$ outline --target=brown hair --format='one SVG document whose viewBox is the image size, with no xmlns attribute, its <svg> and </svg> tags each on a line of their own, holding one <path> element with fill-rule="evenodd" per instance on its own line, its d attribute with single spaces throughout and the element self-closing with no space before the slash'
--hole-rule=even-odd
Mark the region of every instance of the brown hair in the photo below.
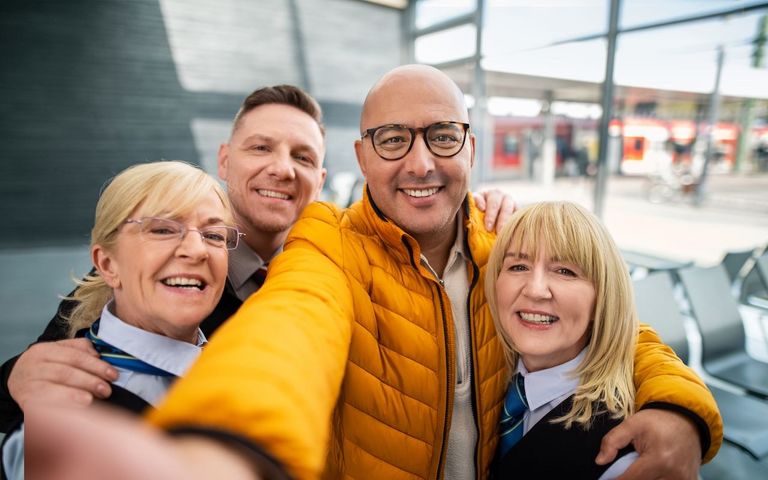
<svg viewBox="0 0 768 480">
<path fill-rule="evenodd" d="M 315 99 L 299 88 L 291 85 L 277 85 L 258 89 L 251 93 L 243 102 L 235 117 L 233 125 L 233 132 L 239 127 L 242 117 L 252 110 L 263 105 L 276 104 L 292 106 L 306 113 L 314 119 L 318 125 L 323 136 L 325 136 L 325 128 L 323 124 L 322 113 L 321 107 Z"/>
</svg>

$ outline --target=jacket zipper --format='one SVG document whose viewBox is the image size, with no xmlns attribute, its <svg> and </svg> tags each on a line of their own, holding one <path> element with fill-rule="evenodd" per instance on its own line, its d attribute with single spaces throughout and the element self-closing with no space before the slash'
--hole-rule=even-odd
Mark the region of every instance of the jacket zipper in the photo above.
<svg viewBox="0 0 768 480">
<path fill-rule="evenodd" d="M 481 431 L 481 427 L 478 417 L 476 392 L 479 384 L 479 380 L 475 367 L 474 351 L 476 351 L 474 347 L 474 336 L 473 334 L 474 326 L 472 322 L 471 303 L 471 295 L 473 290 L 477 284 L 479 276 L 479 270 L 471 255 L 471 252 L 467 244 L 465 251 L 468 252 L 473 274 L 471 283 L 468 290 L 466 311 L 467 315 L 469 339 L 469 357 L 470 363 L 469 367 L 472 375 L 473 383 L 471 390 L 471 404 L 474 421 L 477 431 L 477 439 L 474 450 L 475 472 L 476 478 L 480 478 L 479 452 L 480 444 L 482 440 Z"/>
<path fill-rule="evenodd" d="M 446 387 L 446 406 L 444 414 L 442 437 L 438 466 L 436 474 L 436 478 L 441 479 L 444 466 L 448 431 L 448 421 L 449 411 L 448 406 L 450 400 L 452 381 L 452 375 L 450 351 L 448 343 L 448 327 L 443 298 L 440 286 L 443 286 L 443 281 L 438 279 L 437 282 L 441 285 L 434 284 L 437 296 L 440 303 L 440 309 L 443 325 L 445 340 L 445 356 L 447 376 Z M 404 235 L 401 239 L 409 254 L 409 258 L 412 266 L 418 271 L 419 269 L 415 262 L 413 250 Z"/>
<path fill-rule="evenodd" d="M 446 387 L 446 406 L 444 416 L 442 439 L 437 474 L 437 478 L 441 480 L 445 461 L 446 448 L 448 431 L 448 421 L 449 411 L 448 406 L 450 402 L 451 388 L 453 384 L 452 375 L 450 350 L 448 343 L 448 330 L 447 317 L 445 311 L 445 307 L 440 287 L 435 285 L 437 295 L 440 300 L 440 307 L 446 341 L 445 355 L 447 376 Z"/>
</svg>

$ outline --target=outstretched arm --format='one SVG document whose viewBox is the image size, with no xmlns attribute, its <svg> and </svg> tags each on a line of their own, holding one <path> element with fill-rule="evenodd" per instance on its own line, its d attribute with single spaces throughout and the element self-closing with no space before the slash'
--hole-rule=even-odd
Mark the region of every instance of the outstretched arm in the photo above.
<svg viewBox="0 0 768 480">
<path fill-rule="evenodd" d="M 194 436 L 172 437 L 122 412 L 104 407 L 94 406 L 88 409 L 62 407 L 31 402 L 26 420 L 26 438 L 27 478 L 55 478 L 63 480 L 83 480 L 94 479 L 133 480 L 183 478 L 191 480 L 217 478 L 240 480 L 258 480 L 258 466 L 245 454 L 237 448 L 208 438 Z"/>
<path fill-rule="evenodd" d="M 612 461 L 618 450 L 631 443 L 639 455 L 638 459 L 628 468 L 620 478 L 622 480 L 639 480 L 651 478 L 663 478 L 689 480 L 697 480 L 702 456 L 698 429 L 686 415 L 667 410 L 647 409 L 637 412 L 605 435 L 596 462 L 602 464 Z"/>
<path fill-rule="evenodd" d="M 273 457 L 292 475 L 299 478 L 317 478 L 323 468 L 331 433 L 332 417 L 346 369 L 354 323 L 352 289 L 361 287 L 353 285 L 340 265 L 356 262 L 358 258 L 346 258 L 338 219 L 334 217 L 332 208 L 324 204 L 313 204 L 308 207 L 289 235 L 285 250 L 271 263 L 268 279 L 262 288 L 245 302 L 237 313 L 220 328 L 190 371 L 174 385 L 165 401 L 149 418 L 152 423 L 173 432 L 193 432 L 218 438 L 241 439 L 256 451 L 262 451 Z"/>
<path fill-rule="evenodd" d="M 65 318 L 76 304 L 73 300 L 64 299 L 60 304 L 57 311 L 36 343 L 23 353 L 5 362 L 0 369 L 0 431 L 6 432 L 20 422 L 23 416 L 22 407 L 29 399 L 48 396 L 59 401 L 86 404 L 91 402 L 93 398 L 107 398 L 111 392 L 109 382 L 117 379 L 117 372 L 107 364 L 100 361 L 90 343 L 84 340 L 67 340 L 61 343 L 56 341 L 66 339 L 66 322 Z M 72 298 L 74 291 L 67 296 Z"/>
</svg>

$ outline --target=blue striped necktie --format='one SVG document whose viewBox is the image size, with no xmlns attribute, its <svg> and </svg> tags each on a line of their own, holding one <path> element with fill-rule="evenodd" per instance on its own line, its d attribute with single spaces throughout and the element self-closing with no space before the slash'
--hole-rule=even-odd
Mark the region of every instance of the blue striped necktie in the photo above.
<svg viewBox="0 0 768 480">
<path fill-rule="evenodd" d="M 504 456 L 523 436 L 523 424 L 524 414 L 528 407 L 524 386 L 524 377 L 518 373 L 514 377 L 510 383 L 504 403 L 500 424 L 500 443 L 499 448 L 500 458 Z"/>
<path fill-rule="evenodd" d="M 89 339 L 100 356 L 100 358 L 113 366 L 140 373 L 164 377 L 172 377 L 176 375 L 149 364 L 111 345 L 98 337 L 99 322 L 97 319 L 84 336 Z"/>
</svg>

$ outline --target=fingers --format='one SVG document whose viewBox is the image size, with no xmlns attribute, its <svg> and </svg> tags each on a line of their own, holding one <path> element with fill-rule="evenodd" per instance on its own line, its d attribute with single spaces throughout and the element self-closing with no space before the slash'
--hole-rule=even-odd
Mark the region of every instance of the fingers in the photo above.
<svg viewBox="0 0 768 480">
<path fill-rule="evenodd" d="M 516 202 L 510 196 L 506 195 L 502 199 L 501 208 L 500 206 L 498 217 L 496 221 L 496 232 L 499 233 L 508 222 L 511 218 L 514 213 L 517 209 Z"/>
<path fill-rule="evenodd" d="M 486 199 L 485 220 L 485 228 L 489 231 L 493 231 L 496 225 L 499 212 L 503 198 L 503 194 L 499 190 L 496 189 L 484 192 Z"/>
<path fill-rule="evenodd" d="M 91 341 L 85 338 L 73 338 L 71 339 L 66 339 L 53 342 L 39 343 L 30 347 L 30 350 L 48 345 L 56 345 L 56 346 L 72 348 L 89 354 L 92 356 L 99 357 Z"/>
<path fill-rule="evenodd" d="M 631 442 L 639 456 L 630 468 L 620 478 L 624 480 L 655 478 L 682 480 L 692 480 L 697 478 L 701 454 L 697 432 L 691 421 L 681 414 L 670 411 L 655 409 L 644 409 L 632 415 L 604 436 L 601 446 L 601 450 L 596 459 L 597 464 L 604 464 L 613 460 L 617 451 Z"/>
<path fill-rule="evenodd" d="M 485 193 L 472 193 L 476 205 L 479 210 L 484 212 L 486 209 L 485 196 L 484 198 Z"/>
<path fill-rule="evenodd" d="M 46 363 L 40 365 L 34 378 L 28 378 L 14 388 L 14 398 L 24 411 L 30 402 L 40 402 L 53 403 L 60 402 L 64 404 L 87 405 L 91 403 L 94 397 L 103 399 L 111 396 L 111 388 L 109 383 L 96 375 L 64 365 L 53 363 Z"/>
<path fill-rule="evenodd" d="M 59 342 L 55 342 L 47 344 L 38 344 L 32 347 L 44 347 L 51 346 L 40 357 L 41 360 L 53 363 L 69 366 L 89 373 L 102 379 L 107 382 L 116 380 L 118 375 L 117 370 L 106 362 L 100 360 L 98 354 L 89 340 L 85 339 L 72 339 Z"/>
<path fill-rule="evenodd" d="M 40 397 L 44 399 L 50 397 L 62 399 L 62 389 L 51 389 L 55 386 L 66 387 L 70 393 L 63 396 L 65 399 L 71 397 L 75 404 L 90 403 L 92 397 L 105 398 L 111 394 L 110 382 L 117 379 L 118 373 L 114 367 L 99 359 L 90 342 L 84 338 L 54 342 L 35 344 L 20 356 L 9 376 L 8 387 L 12 397 L 23 409 L 28 402 Z M 80 395 L 72 393 L 72 389 L 81 391 Z"/>
<path fill-rule="evenodd" d="M 105 398 L 109 396 L 111 392 L 107 373 L 108 368 L 114 370 L 109 364 L 98 359 L 90 358 L 79 363 L 76 362 L 72 364 L 60 363 L 46 363 L 42 365 L 39 375 L 35 380 L 40 382 L 44 382 L 66 386 L 73 388 L 82 390 L 100 398 Z"/>
<path fill-rule="evenodd" d="M 12 375 L 17 373 L 24 376 L 34 377 L 34 367 L 46 364 L 52 364 L 66 366 L 87 372 L 106 381 L 114 381 L 117 377 L 117 371 L 107 363 L 99 359 L 89 340 L 83 339 L 71 339 L 58 342 L 41 343 L 33 345 L 20 358 L 13 370 Z M 61 374 L 60 369 L 57 374 Z"/>
<path fill-rule="evenodd" d="M 500 189 L 494 189 L 485 191 L 480 194 L 473 194 L 478 209 L 485 212 L 484 222 L 486 230 L 490 232 L 494 231 L 499 232 L 508 221 L 516 209 L 516 204 L 510 196 L 505 194 Z"/>
<path fill-rule="evenodd" d="M 615 458 L 619 450 L 627 446 L 632 440 L 634 435 L 631 424 L 628 419 L 623 422 L 608 432 L 602 439 L 600 451 L 595 460 L 596 464 L 603 465 L 612 462 Z"/>
</svg>

